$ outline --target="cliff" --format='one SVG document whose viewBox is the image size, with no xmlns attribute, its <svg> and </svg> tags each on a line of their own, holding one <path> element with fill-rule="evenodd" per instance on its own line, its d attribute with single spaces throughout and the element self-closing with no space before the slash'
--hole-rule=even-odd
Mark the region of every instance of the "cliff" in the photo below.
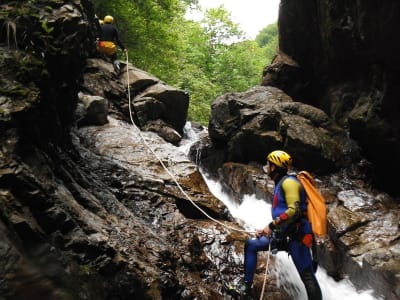
<svg viewBox="0 0 400 300">
<path fill-rule="evenodd" d="M 396 1 L 386 1 L 379 3 L 372 1 L 339 1 L 281 0 L 278 25 L 279 29 L 279 50 L 272 64 L 264 69 L 262 85 L 271 85 L 279 88 L 298 101 L 310 104 L 321 109 L 340 125 L 348 131 L 350 137 L 357 141 L 362 150 L 363 155 L 374 165 L 374 171 L 370 176 L 377 186 L 399 197 L 396 178 L 391 175 L 390 169 L 398 169 L 400 165 L 400 124 L 397 116 L 400 112 L 399 98 L 400 94 L 398 71 L 400 67 L 399 53 L 400 43 L 397 38 L 400 32 L 399 22 L 400 4 Z"/>
<path fill-rule="evenodd" d="M 242 274 L 244 241 L 250 236 L 232 217 L 225 206 L 210 193 L 196 164 L 178 149 L 184 135 L 189 95 L 126 62 L 121 76 L 113 76 L 111 64 L 96 57 L 94 50 L 95 28 L 91 1 L 49 1 L 0 1 L 0 67 L 0 233 L 0 299 L 226 299 L 223 282 L 238 280 Z M 398 267 L 399 213 L 395 199 L 374 187 L 377 163 L 368 154 L 377 145 L 361 142 L 350 125 L 350 113 L 340 120 L 325 107 L 328 82 L 338 82 L 326 74 L 321 85 L 308 68 L 314 60 L 304 61 L 287 46 L 300 47 L 295 28 L 302 28 L 290 17 L 296 7 L 298 20 L 313 18 L 321 12 L 314 1 L 282 1 L 280 16 L 281 48 L 275 61 L 265 72 L 263 84 L 243 93 L 231 93 L 214 100 L 209 130 L 192 150 L 193 158 L 200 159 L 199 164 L 222 182 L 226 190 L 239 202 L 243 194 L 254 193 L 267 199 L 271 196 L 266 177 L 261 171 L 265 153 L 272 147 L 286 147 L 298 157 L 299 166 L 317 173 L 329 204 L 330 239 L 321 248 L 321 264 L 338 280 L 348 275 L 360 287 L 370 286 L 390 300 L 399 297 Z M 276 299 L 288 299 L 288 295 L 276 286 L 277 278 L 269 275 L 265 296 Z M 255 290 L 260 292 L 265 268 L 261 264 L 256 273 Z M 365 92 L 367 85 L 351 85 L 350 99 Z M 393 133 L 397 127 L 389 115 L 377 114 L 385 125 L 393 124 Z M 376 142 L 399 141 L 387 134 L 382 141 L 377 134 Z M 380 106 L 364 99 L 369 112 Z M 335 90 L 340 99 L 347 99 L 343 89 Z M 376 82 L 387 84 L 383 76 Z M 271 76 L 272 65 L 277 73 Z M 337 51 L 326 46 L 326 51 Z"/>
</svg>

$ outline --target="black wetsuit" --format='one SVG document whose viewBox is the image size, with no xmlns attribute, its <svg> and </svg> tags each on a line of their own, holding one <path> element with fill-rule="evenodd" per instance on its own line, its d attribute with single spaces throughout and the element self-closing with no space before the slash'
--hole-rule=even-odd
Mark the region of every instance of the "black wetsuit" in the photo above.
<svg viewBox="0 0 400 300">
<path fill-rule="evenodd" d="M 120 41 L 117 29 L 114 25 L 109 23 L 105 23 L 105 24 L 100 25 L 99 39 L 101 41 L 109 41 L 113 42 L 117 45 L 123 50 L 126 49 L 122 42 Z M 110 56 L 110 57 L 114 62 L 117 58 L 116 52 L 114 55 Z"/>
</svg>

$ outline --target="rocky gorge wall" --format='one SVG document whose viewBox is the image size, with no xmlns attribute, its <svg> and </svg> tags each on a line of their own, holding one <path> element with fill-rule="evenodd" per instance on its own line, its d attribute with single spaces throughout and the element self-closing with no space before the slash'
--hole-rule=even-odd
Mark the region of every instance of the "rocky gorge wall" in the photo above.
<svg viewBox="0 0 400 300">
<path fill-rule="evenodd" d="M 223 284 L 241 276 L 243 242 L 247 237 L 242 228 L 235 223 L 224 205 L 210 193 L 198 169 L 176 146 L 182 138 L 188 105 L 188 95 L 131 65 L 124 66 L 124 74 L 119 77 L 112 74 L 113 65 L 96 57 L 94 51 L 95 27 L 91 1 L 50 1 L 0 1 L 0 237 L 0 299 L 15 300 L 39 299 L 43 300 L 112 299 L 224 299 Z M 222 223 L 210 222 L 187 198 L 209 215 Z M 275 284 L 271 284 L 270 295 L 282 293 Z M 174 171 L 174 179 L 161 166 L 160 161 Z M 132 103 L 128 101 L 127 84 L 132 92 Z M 130 107 L 137 123 L 131 123 Z M 173 179 L 179 182 L 184 195 Z"/>
<path fill-rule="evenodd" d="M 188 95 L 167 85 L 144 71 L 128 65 L 135 121 L 135 127 L 130 121 L 125 74 L 118 78 L 111 76 L 112 65 L 93 56 L 94 33 L 92 5 L 90 1 L 50 1 L 1 1 L 1 33 L 0 150 L 0 295 L 5 299 L 165 299 L 224 299 L 223 282 L 239 280 L 242 274 L 244 241 L 249 237 L 229 214 L 225 206 L 209 192 L 196 165 L 178 151 L 176 146 L 182 138 L 188 102 Z M 332 249 L 324 248 L 324 266 L 339 279 L 348 274 L 361 285 L 367 282 L 390 299 L 397 299 L 399 294 L 398 269 L 399 213 L 394 199 L 377 191 L 372 198 L 364 194 L 368 190 L 370 163 L 365 161 L 358 144 L 326 112 L 307 104 L 295 101 L 290 92 L 271 86 L 257 86 L 243 93 L 230 93 L 215 100 L 209 131 L 199 145 L 201 164 L 212 166 L 227 188 L 236 193 L 235 197 L 254 192 L 268 200 L 267 179 L 260 168 L 270 147 L 288 146 L 296 156 L 304 157 L 304 167 L 309 166 L 306 161 L 313 161 L 313 170 L 328 173 L 333 188 L 325 190 L 330 206 L 330 233 Z M 187 200 L 146 146 L 141 135 L 175 174 L 179 183 L 194 201 L 210 215 L 236 231 L 210 221 Z M 278 289 L 276 278 L 269 276 L 266 297 L 277 299 L 289 299 L 284 290 Z M 255 290 L 260 292 L 265 268 L 261 265 L 256 274 Z M 340 169 L 352 159 L 358 162 L 349 173 Z M 362 201 L 355 203 L 346 197 L 353 189 Z M 89 113 L 90 104 L 97 103 L 102 110 Z M 166 103 L 180 113 L 165 109 Z M 62 47 L 64 41 L 69 41 L 68 48 Z"/>
<path fill-rule="evenodd" d="M 279 20 L 279 50 L 272 64 L 264 69 L 262 84 L 278 87 L 296 100 L 310 104 L 321 109 L 340 125 L 348 130 L 349 134 L 360 146 L 364 156 L 374 165 L 374 171 L 369 175 L 379 187 L 395 195 L 399 196 L 396 178 L 390 175 L 389 169 L 398 169 L 400 165 L 400 122 L 398 116 L 400 112 L 400 80 L 398 74 L 400 67 L 399 51 L 400 43 L 398 37 L 400 33 L 400 2 L 393 0 L 381 2 L 369 1 L 282 0 L 280 5 Z"/>
</svg>

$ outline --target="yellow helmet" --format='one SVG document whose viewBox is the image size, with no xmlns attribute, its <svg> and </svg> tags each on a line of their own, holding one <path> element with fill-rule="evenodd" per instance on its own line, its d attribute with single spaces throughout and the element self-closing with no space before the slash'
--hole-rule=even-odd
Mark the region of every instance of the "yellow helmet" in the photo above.
<svg viewBox="0 0 400 300">
<path fill-rule="evenodd" d="M 278 150 L 271 152 L 267 157 L 267 161 L 269 161 L 277 166 L 281 168 L 286 168 L 291 167 L 292 163 L 292 159 L 290 155 L 289 154 L 285 152 L 280 150 Z"/>
<path fill-rule="evenodd" d="M 112 16 L 108 15 L 106 16 L 105 16 L 103 20 L 105 24 L 106 23 L 111 23 L 109 24 L 113 23 L 113 19 L 114 20 Z"/>
</svg>

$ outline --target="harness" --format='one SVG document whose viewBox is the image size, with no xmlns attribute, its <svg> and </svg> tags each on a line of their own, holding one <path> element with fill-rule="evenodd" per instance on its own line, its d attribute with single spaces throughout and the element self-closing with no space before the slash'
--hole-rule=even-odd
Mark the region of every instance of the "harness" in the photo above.
<svg viewBox="0 0 400 300">
<path fill-rule="evenodd" d="M 290 177 L 300 183 L 301 187 L 300 196 L 300 203 L 296 203 L 299 207 L 295 209 L 301 212 L 294 221 L 287 225 L 281 230 L 275 230 L 275 243 L 278 250 L 287 250 L 288 244 L 292 241 L 296 241 L 300 243 L 304 243 L 307 247 L 311 247 L 312 239 L 313 241 L 311 226 L 307 218 L 307 210 L 306 195 L 303 187 L 295 175 L 287 175 L 282 178 L 275 188 L 274 193 L 273 205 L 277 205 L 273 208 L 274 212 L 273 218 L 285 211 L 288 208 L 286 202 L 283 191 L 282 184 L 284 180 Z M 307 238 L 304 237 L 311 234 L 311 236 Z"/>
</svg>

